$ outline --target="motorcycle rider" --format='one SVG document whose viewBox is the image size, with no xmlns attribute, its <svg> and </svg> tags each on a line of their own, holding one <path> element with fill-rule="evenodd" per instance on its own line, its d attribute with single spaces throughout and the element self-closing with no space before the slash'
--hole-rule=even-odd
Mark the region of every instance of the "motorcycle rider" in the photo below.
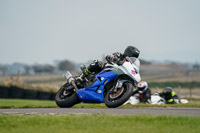
<svg viewBox="0 0 200 133">
<path fill-rule="evenodd" d="M 168 87 L 164 88 L 164 89 L 162 93 L 159 93 L 159 96 L 163 97 L 168 105 L 169 104 L 179 103 L 179 99 L 175 92 L 173 91 L 172 87 Z"/>
<path fill-rule="evenodd" d="M 140 81 L 137 86 L 137 88 L 133 93 L 132 95 L 139 94 L 139 98 L 140 102 L 147 103 L 151 103 L 151 91 L 148 87 L 148 83 L 144 81 Z"/>
<path fill-rule="evenodd" d="M 121 65 L 126 61 L 126 57 L 130 57 L 131 59 L 138 68 L 140 67 L 140 63 L 138 58 L 140 53 L 140 52 L 136 47 L 132 46 L 128 46 L 125 50 L 123 54 L 122 54 L 118 52 L 113 53 L 112 55 L 108 55 L 105 57 L 107 61 L 107 63 L 112 64 L 112 63 L 116 63 L 117 65 Z M 101 61 L 95 60 L 86 68 L 84 68 L 82 69 L 82 73 L 83 73 L 81 77 L 86 77 L 93 72 L 97 73 L 104 69 L 105 63 L 104 65 Z"/>
</svg>

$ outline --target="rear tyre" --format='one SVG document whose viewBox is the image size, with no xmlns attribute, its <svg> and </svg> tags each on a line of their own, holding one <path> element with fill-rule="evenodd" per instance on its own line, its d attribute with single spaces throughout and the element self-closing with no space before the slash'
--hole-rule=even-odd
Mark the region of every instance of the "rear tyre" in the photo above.
<svg viewBox="0 0 200 133">
<path fill-rule="evenodd" d="M 75 91 L 74 92 L 74 87 L 72 85 L 66 84 L 62 86 L 57 93 L 55 99 L 57 105 L 62 108 L 67 108 L 71 107 L 76 104 L 80 102 L 80 101 Z"/>
<path fill-rule="evenodd" d="M 112 92 L 108 91 L 104 98 L 105 105 L 110 108 L 115 108 L 121 106 L 123 104 L 129 99 L 133 92 L 133 85 L 129 82 L 125 82 L 121 88 L 117 88 L 119 89 L 115 92 Z"/>
</svg>

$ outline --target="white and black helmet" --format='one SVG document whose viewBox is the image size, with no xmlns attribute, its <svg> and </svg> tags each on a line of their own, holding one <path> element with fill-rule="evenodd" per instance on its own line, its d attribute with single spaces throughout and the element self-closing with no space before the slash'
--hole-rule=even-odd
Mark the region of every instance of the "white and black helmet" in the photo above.
<svg viewBox="0 0 200 133">
<path fill-rule="evenodd" d="M 143 93 L 147 90 L 148 86 L 147 82 L 143 81 L 140 81 L 137 86 L 138 87 L 138 91 L 139 93 Z"/>
</svg>

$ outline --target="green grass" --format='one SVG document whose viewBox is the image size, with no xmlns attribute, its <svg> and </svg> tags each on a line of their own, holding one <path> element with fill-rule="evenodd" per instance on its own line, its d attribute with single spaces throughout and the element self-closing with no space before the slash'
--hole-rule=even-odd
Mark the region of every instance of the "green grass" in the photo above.
<svg viewBox="0 0 200 133">
<path fill-rule="evenodd" d="M 141 115 L 137 116 L 119 115 L 58 115 L 54 116 L 44 115 L 0 115 L 0 132 L 3 133 L 49 133 L 100 133 L 147 133 L 145 132 L 152 133 L 199 133 L 200 129 L 199 122 L 200 124 L 200 117 L 195 117 L 173 116 L 151 116 Z"/>
<path fill-rule="evenodd" d="M 32 100 L 16 99 L 0 99 L 0 108 L 46 108 L 57 107 L 55 101 L 41 100 Z"/>
<path fill-rule="evenodd" d="M 0 108 L 56 108 L 57 106 L 55 102 L 56 101 L 39 100 L 33 100 L 15 99 L 0 99 Z M 143 104 L 141 103 L 137 105 L 129 105 L 131 104 L 120 106 L 120 108 L 126 108 L 143 107 L 179 107 L 177 108 L 186 107 L 195 107 L 200 108 L 200 100 L 198 99 L 189 99 L 189 103 L 187 104 L 183 104 L 161 105 L 157 105 Z M 74 106 L 72 107 L 75 108 L 106 108 L 105 104 L 104 103 L 100 104 L 91 104 L 81 103 Z"/>
</svg>

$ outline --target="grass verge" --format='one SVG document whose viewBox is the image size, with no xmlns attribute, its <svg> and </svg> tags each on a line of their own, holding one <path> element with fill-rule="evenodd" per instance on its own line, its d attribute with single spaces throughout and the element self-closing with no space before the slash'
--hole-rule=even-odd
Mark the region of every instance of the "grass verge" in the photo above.
<svg viewBox="0 0 200 133">
<path fill-rule="evenodd" d="M 50 108 L 57 107 L 56 103 L 54 102 L 56 101 L 40 100 L 29 100 L 25 99 L 27 100 L 23 99 L 0 99 L 0 108 Z"/>
<path fill-rule="evenodd" d="M 42 133 L 61 133 L 65 132 L 70 133 L 108 133 L 112 132 L 117 133 L 134 133 L 132 132 L 143 133 L 147 132 L 150 133 L 199 133 L 200 129 L 199 122 L 200 124 L 200 117 L 195 117 L 173 116 L 148 116 L 142 115 L 138 116 L 118 115 L 120 116 L 114 115 L 58 115 L 54 116 L 44 115 L 0 115 L 0 132 L 3 133 L 35 133 L 33 132 Z"/>
<path fill-rule="evenodd" d="M 16 99 L 0 99 L 0 108 L 56 108 L 57 106 L 55 102 L 56 101 L 40 100 L 34 100 Z M 189 99 L 189 103 L 187 104 L 183 104 L 159 105 L 144 104 L 142 103 L 135 105 L 129 105 L 131 104 L 120 106 L 120 108 L 126 108 L 143 107 L 175 107 L 179 108 L 184 107 L 195 107 L 200 108 L 200 100 L 198 99 Z M 105 104 L 104 103 L 100 104 L 91 104 L 81 103 L 74 106 L 72 107 L 75 108 L 106 108 Z"/>
</svg>

